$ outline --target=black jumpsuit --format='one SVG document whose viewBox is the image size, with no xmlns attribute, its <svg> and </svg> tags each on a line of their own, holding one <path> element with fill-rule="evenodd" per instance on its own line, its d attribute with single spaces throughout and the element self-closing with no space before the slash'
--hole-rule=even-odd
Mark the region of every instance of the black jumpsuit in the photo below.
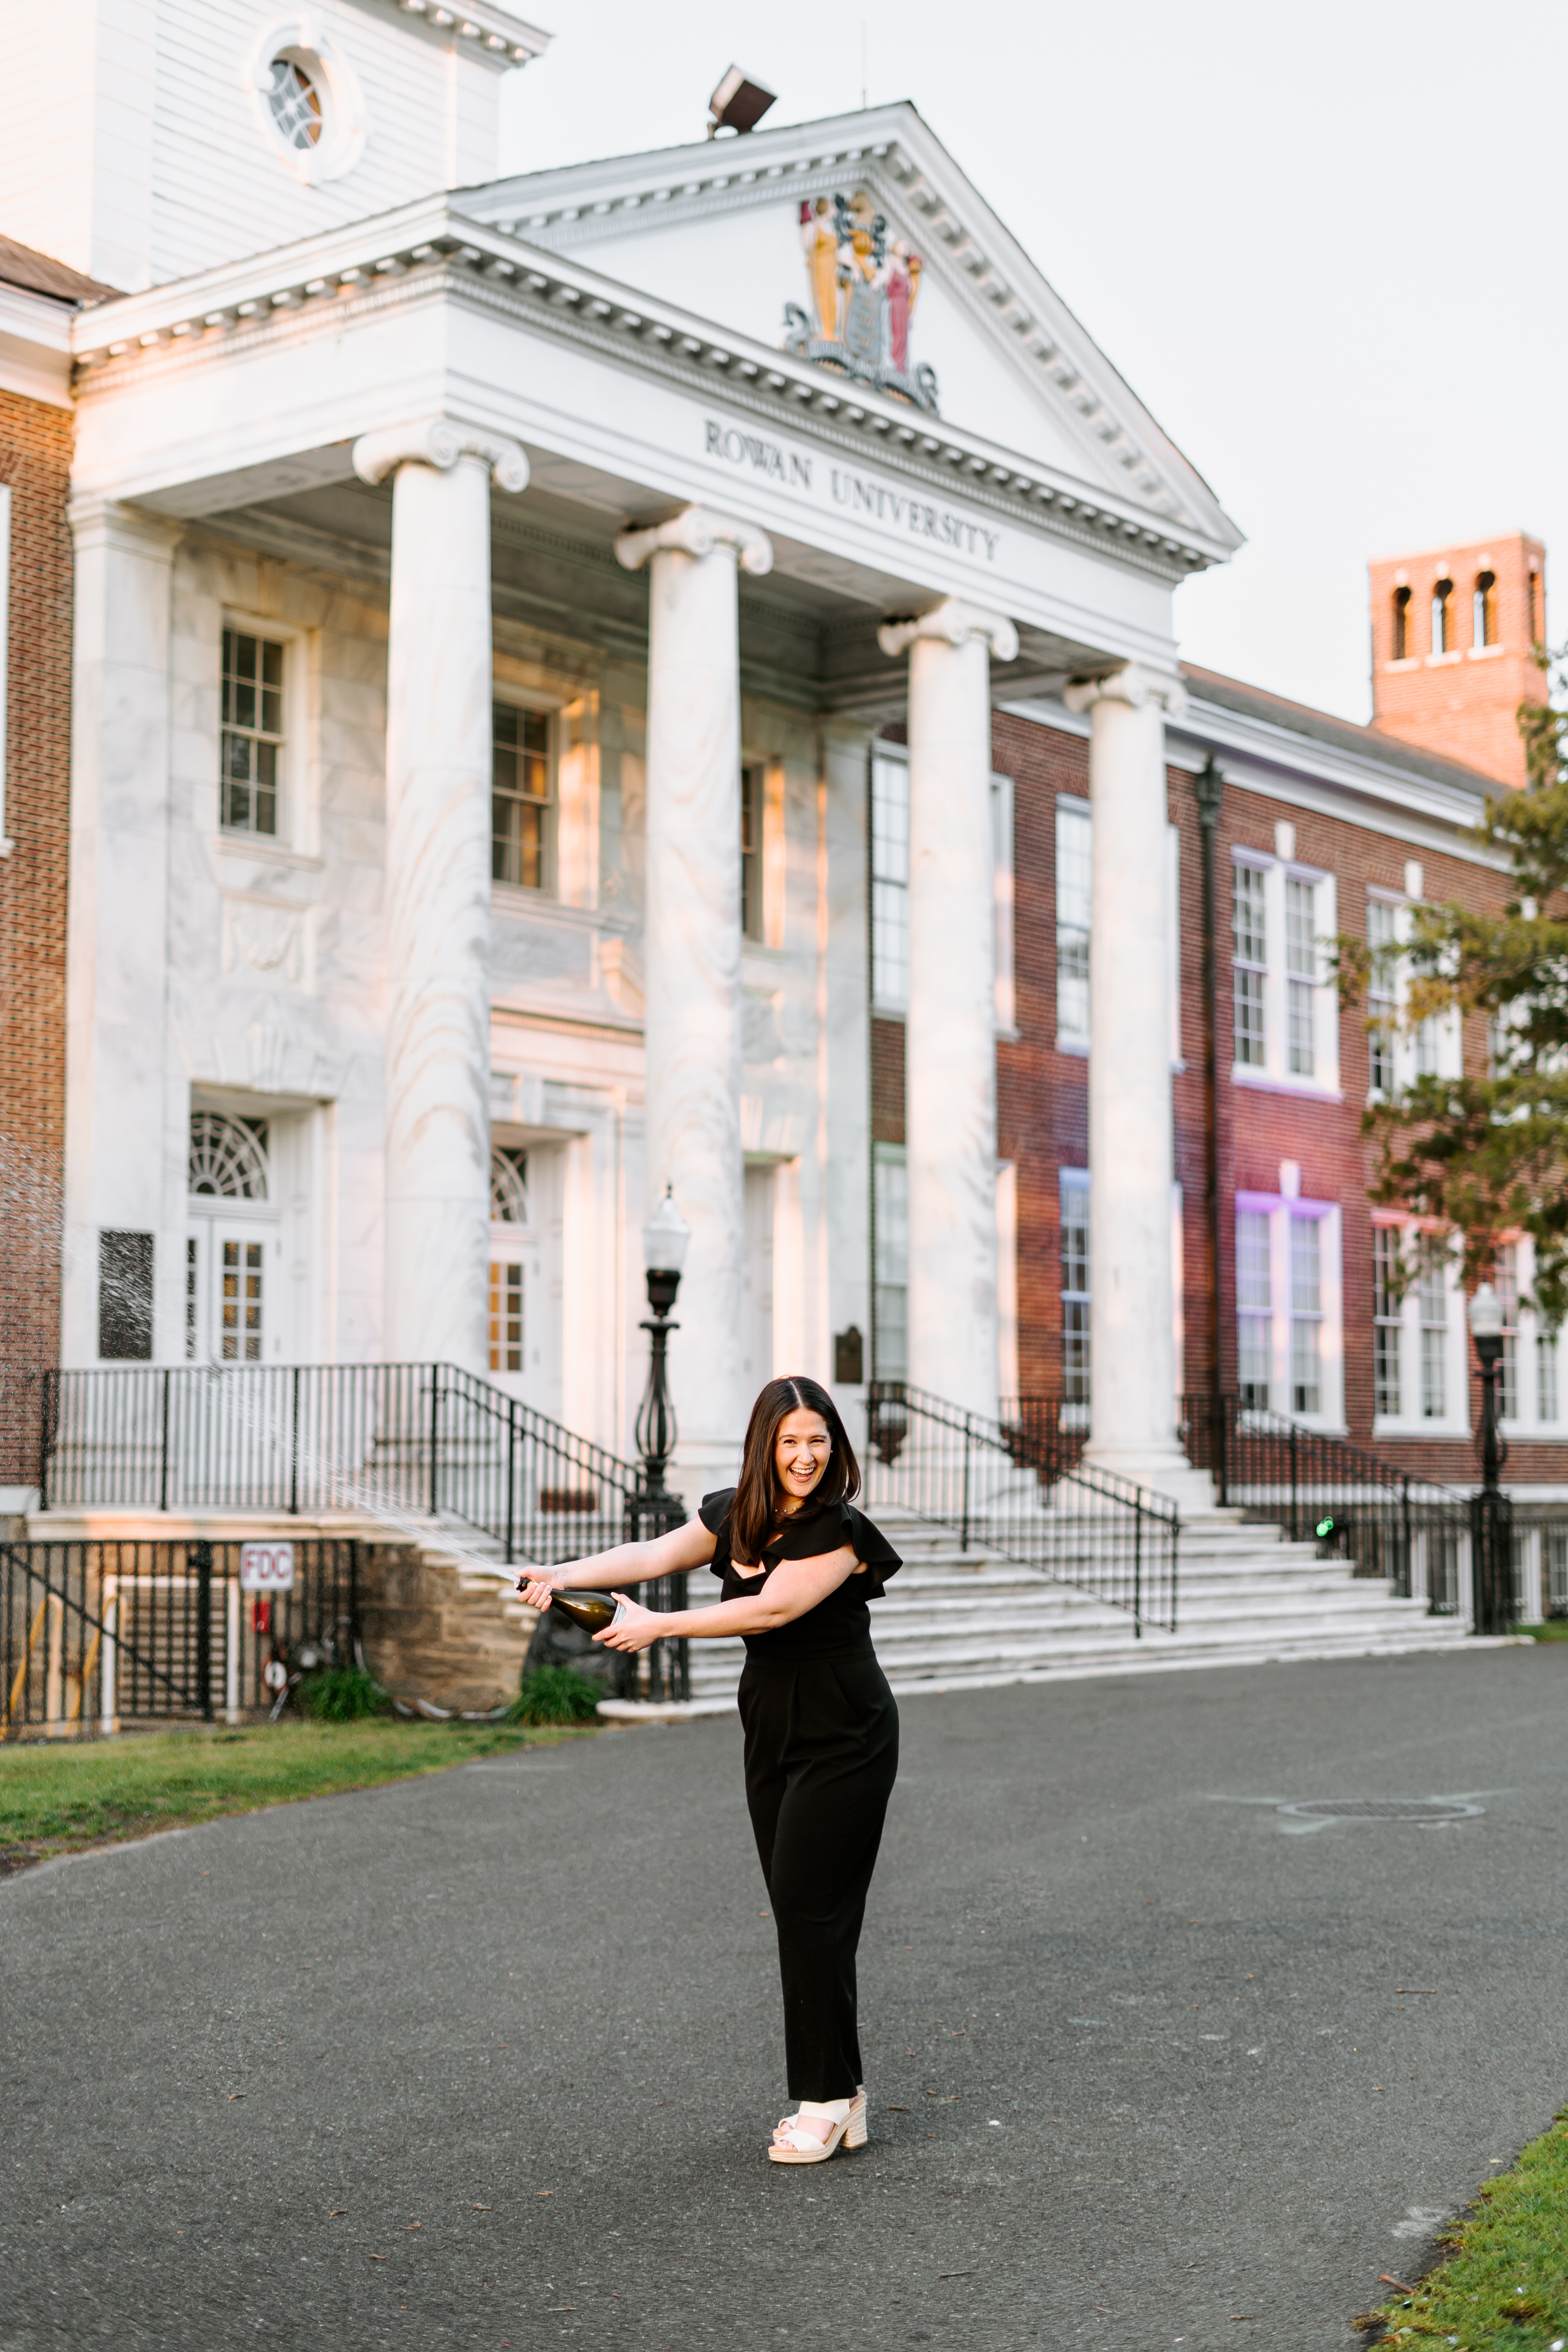
<svg viewBox="0 0 1568 2352">
<path fill-rule="evenodd" d="M 852 1573 L 824 1601 L 782 1628 L 744 1636 L 748 1656 L 739 1686 L 748 1806 L 776 1926 L 784 1997 L 788 2092 L 793 2098 L 820 2103 L 851 2095 L 863 2079 L 857 2024 L 856 1955 L 868 1893 L 898 1763 L 899 1714 L 871 1643 L 868 1601 L 879 1596 L 901 1560 L 865 1515 L 845 1501 L 806 1506 L 766 1545 L 759 1569 L 743 1575 L 730 1559 L 729 1521 L 733 1488 L 705 1496 L 699 1515 L 718 1539 L 710 1569 L 722 1579 L 722 1600 L 754 1597 L 780 1560 L 811 1559 L 851 1544 L 865 1573 Z"/>
</svg>

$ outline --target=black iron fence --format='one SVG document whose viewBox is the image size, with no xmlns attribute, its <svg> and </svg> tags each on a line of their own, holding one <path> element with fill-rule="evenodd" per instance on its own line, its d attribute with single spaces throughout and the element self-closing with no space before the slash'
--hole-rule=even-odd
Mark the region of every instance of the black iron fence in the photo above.
<svg viewBox="0 0 1568 2352">
<path fill-rule="evenodd" d="M 1472 1497 L 1411 1475 L 1364 1449 L 1251 1406 L 1234 1394 L 1194 1395 L 1181 1400 L 1183 1434 L 1190 1460 L 1213 1476 L 1220 1507 L 1239 1508 L 1247 1518 L 1279 1525 L 1292 1540 L 1314 1540 L 1322 1555 L 1342 1557 L 1363 1576 L 1385 1579 L 1402 1597 L 1424 1592 L 1433 1614 L 1458 1613 L 1472 1558 Z"/>
<path fill-rule="evenodd" d="M 670 1500 L 646 1493 L 641 1471 L 458 1366 L 439 1362 L 341 1366 L 187 1365 L 11 1371 L 5 1398 L 15 1423 L 27 1433 L 18 1451 L 44 1510 L 100 1507 L 298 1515 L 336 1510 L 358 1512 L 423 1538 L 427 1520 L 457 1522 L 494 1548 L 498 1565 L 553 1565 L 664 1531 Z M 638 1692 L 655 1697 L 687 1696 L 689 1685 L 686 1643 L 658 1643 L 640 1667 Z M 675 1611 L 688 1605 L 684 1577 L 660 1582 L 658 1606 Z"/>
<path fill-rule="evenodd" d="M 291 1666 L 307 1649 L 346 1662 L 355 1655 L 360 1619 L 360 1544 L 350 1538 L 316 1538 L 267 1547 L 269 1590 L 245 1590 L 241 1542 L 106 1540 L 0 1544 L 0 1738 L 79 1736 L 117 1730 L 124 1721 L 163 1717 L 237 1720 L 271 1706 Z"/>
<path fill-rule="evenodd" d="M 1139 1636 L 1145 1625 L 1175 1631 L 1180 1517 L 1174 1504 L 1125 1480 L 1063 1462 L 1051 1447 L 1035 1443 L 1018 1423 L 994 1423 L 902 1383 L 871 1383 L 868 1391 L 867 1493 L 868 1508 L 891 1505 L 957 1531 L 961 1548 L 984 1547 L 1131 1613 Z"/>
</svg>

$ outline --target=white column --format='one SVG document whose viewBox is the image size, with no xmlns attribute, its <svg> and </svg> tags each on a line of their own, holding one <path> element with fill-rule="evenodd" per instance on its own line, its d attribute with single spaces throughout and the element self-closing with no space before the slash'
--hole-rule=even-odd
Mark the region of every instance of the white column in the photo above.
<svg viewBox="0 0 1568 2352">
<path fill-rule="evenodd" d="M 1187 1509 L 1213 1504 L 1211 1482 L 1190 1468 L 1176 1433 L 1172 1231 L 1173 1167 L 1164 717 L 1184 711 L 1185 693 L 1178 678 L 1130 665 L 1105 678 L 1068 687 L 1068 708 L 1090 713 L 1089 773 L 1093 823 L 1090 968 L 1089 1143 L 1091 1283 L 1091 1435 L 1085 1457 L 1098 1466 L 1174 1497 Z"/>
<path fill-rule="evenodd" d="M 910 1377 L 911 1384 L 990 1419 L 998 1412 L 995 1047 L 995 851 L 991 801 L 990 656 L 1010 661 L 1017 652 L 1016 631 L 1005 618 L 949 598 L 929 614 L 882 626 L 879 642 L 889 656 L 910 650 L 908 715 L 910 761 L 910 969 L 905 1068 L 909 1212 Z"/>
<path fill-rule="evenodd" d="M 105 1228 L 153 1234 L 153 1355 L 167 1362 L 182 1354 L 183 1231 L 188 1092 L 171 1077 L 168 1004 L 170 814 L 170 635 L 173 559 L 182 527 L 157 516 L 95 499 L 73 502 L 74 630 L 67 1001 L 66 1217 L 62 1352 L 68 1366 L 98 1360 L 99 1234 Z"/>
<path fill-rule="evenodd" d="M 489 1185 L 489 1039 L 490 1010 L 491 657 L 489 480 L 519 492 L 528 482 L 528 462 L 517 444 L 441 417 L 361 437 L 353 452 L 356 472 L 372 483 L 395 476 L 388 669 L 385 955 L 387 981 L 384 1354 L 388 1360 L 438 1360 L 484 1369 Z"/>
<path fill-rule="evenodd" d="M 668 1360 L 679 1433 L 675 1475 L 683 1492 L 733 1479 L 751 1402 L 742 1371 L 743 1167 L 740 1124 L 742 1055 L 740 858 L 740 715 L 737 569 L 762 575 L 772 567 L 772 544 L 751 526 L 692 507 L 662 526 L 622 533 L 616 552 L 626 568 L 651 567 L 647 762 L 646 924 L 647 1170 L 650 1208 L 668 1185 L 692 1231 Z"/>
</svg>

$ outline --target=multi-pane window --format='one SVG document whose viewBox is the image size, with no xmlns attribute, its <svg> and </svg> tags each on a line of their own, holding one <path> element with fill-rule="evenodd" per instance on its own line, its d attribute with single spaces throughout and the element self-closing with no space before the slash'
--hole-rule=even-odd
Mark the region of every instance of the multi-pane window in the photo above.
<svg viewBox="0 0 1568 2352">
<path fill-rule="evenodd" d="M 907 1166 L 901 1147 L 878 1146 L 873 1163 L 875 1226 L 873 1370 L 878 1381 L 902 1381 L 908 1378 L 908 1287 L 909 1258 Z"/>
<path fill-rule="evenodd" d="M 259 1361 L 263 1355 L 264 1242 L 226 1238 L 221 1244 L 219 1353 L 223 1361 Z"/>
<path fill-rule="evenodd" d="M 1316 888 L 1310 881 L 1289 876 L 1286 882 L 1286 933 L 1289 1066 L 1291 1075 L 1310 1076 L 1315 1075 L 1315 994 L 1317 981 L 1317 951 L 1314 930 Z"/>
<path fill-rule="evenodd" d="M 1446 1266 L 1424 1266 L 1418 1283 L 1421 1375 L 1421 1411 L 1423 1419 L 1443 1420 L 1447 1409 L 1448 1279 Z"/>
<path fill-rule="evenodd" d="M 220 822 L 225 828 L 268 836 L 277 835 L 284 740 L 284 646 L 256 635 L 227 627 L 222 633 Z"/>
<path fill-rule="evenodd" d="M 490 1222 L 526 1226 L 531 1223 L 528 1198 L 528 1155 L 524 1149 L 510 1146 L 492 1145 L 490 1158 Z"/>
<path fill-rule="evenodd" d="M 1238 861 L 1233 866 L 1233 988 L 1235 1060 L 1238 1066 L 1262 1067 L 1266 1060 L 1265 996 L 1268 970 L 1268 933 L 1266 906 L 1266 875 L 1262 868 Z"/>
<path fill-rule="evenodd" d="M 1090 1196 L 1087 1171 L 1063 1171 L 1059 1181 L 1060 1282 L 1064 1415 L 1067 1426 L 1086 1427 L 1091 1397 L 1090 1314 L 1091 1297 Z"/>
<path fill-rule="evenodd" d="M 1401 1236 L 1397 1226 L 1377 1223 L 1373 1232 L 1374 1414 L 1397 1418 L 1403 1410 L 1402 1352 L 1403 1337 Z"/>
<path fill-rule="evenodd" d="M 1497 586 L 1495 572 L 1486 569 L 1477 576 L 1473 592 L 1473 643 L 1476 647 L 1482 648 L 1498 644 Z"/>
<path fill-rule="evenodd" d="M 1498 1368 L 1497 1409 L 1501 1419 L 1517 1420 L 1520 1408 L 1519 1367 L 1519 1287 L 1517 1246 L 1507 1243 L 1498 1249 L 1493 1276 L 1493 1288 L 1502 1310 L 1502 1350 Z"/>
<path fill-rule="evenodd" d="M 1056 837 L 1057 940 L 1057 1024 L 1058 1036 L 1088 1045 L 1089 1035 L 1089 960 L 1092 863 L 1092 820 L 1088 804 L 1078 806 L 1058 801 Z"/>
<path fill-rule="evenodd" d="M 878 756 L 873 759 L 871 781 L 872 956 L 872 997 L 877 1007 L 900 1012 L 907 1006 L 909 973 L 909 769 L 906 761 Z"/>
<path fill-rule="evenodd" d="M 1415 1033 L 1415 1066 L 1417 1077 L 1436 1076 L 1439 1071 L 1441 1054 L 1441 1023 L 1436 1015 L 1428 1015 L 1418 1024 Z"/>
<path fill-rule="evenodd" d="M 519 1261 L 491 1261 L 489 1269 L 489 1369 L 493 1371 L 521 1372 L 524 1368 L 524 1268 Z"/>
<path fill-rule="evenodd" d="M 1537 1418 L 1542 1423 L 1549 1424 L 1557 1422 L 1559 1408 L 1558 1360 L 1558 1332 L 1538 1326 L 1535 1343 L 1537 1398 Z"/>
<path fill-rule="evenodd" d="M 1291 1412 L 1316 1416 L 1321 1410 L 1321 1329 L 1323 1318 L 1320 1220 L 1313 1218 L 1290 1217 L 1289 1223 L 1291 1298 L 1290 1370 Z"/>
<path fill-rule="evenodd" d="M 1269 1406 L 1272 1348 L 1273 1298 L 1270 1216 L 1262 1211 L 1237 1211 L 1236 1227 L 1238 1335 L 1238 1381 L 1243 1407 L 1262 1411 Z"/>
<path fill-rule="evenodd" d="M 1454 631 L 1453 610 L 1454 584 L 1451 579 L 1445 578 L 1436 583 L 1431 598 L 1431 651 L 1437 655 L 1454 650 Z"/>
<path fill-rule="evenodd" d="M 763 805 L 764 769 L 759 764 L 749 764 L 742 768 L 741 782 L 741 875 L 742 926 L 743 936 L 757 940 L 763 939 Z"/>
<path fill-rule="evenodd" d="M 492 711 L 492 880 L 538 891 L 547 888 L 552 787 L 549 714 L 498 702 Z"/>
<path fill-rule="evenodd" d="M 1397 983 L 1393 954 L 1396 938 L 1396 908 L 1387 901 L 1369 898 L 1367 908 L 1367 944 L 1372 956 L 1368 987 L 1369 1091 L 1385 1096 L 1393 1095 L 1395 1084 L 1394 1055 L 1397 1008 Z"/>
</svg>

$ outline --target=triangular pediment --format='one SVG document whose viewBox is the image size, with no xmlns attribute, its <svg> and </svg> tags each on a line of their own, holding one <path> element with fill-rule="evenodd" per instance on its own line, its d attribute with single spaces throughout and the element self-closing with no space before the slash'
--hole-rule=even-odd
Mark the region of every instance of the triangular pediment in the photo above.
<svg viewBox="0 0 1568 2352">
<path fill-rule="evenodd" d="M 1240 539 L 1206 485 L 1154 421 L 909 103 L 826 121 L 519 176 L 454 195 L 458 210 L 765 347 L 790 348 L 841 378 L 847 364 L 914 405 L 932 397 L 944 423 L 1233 547 Z"/>
</svg>

